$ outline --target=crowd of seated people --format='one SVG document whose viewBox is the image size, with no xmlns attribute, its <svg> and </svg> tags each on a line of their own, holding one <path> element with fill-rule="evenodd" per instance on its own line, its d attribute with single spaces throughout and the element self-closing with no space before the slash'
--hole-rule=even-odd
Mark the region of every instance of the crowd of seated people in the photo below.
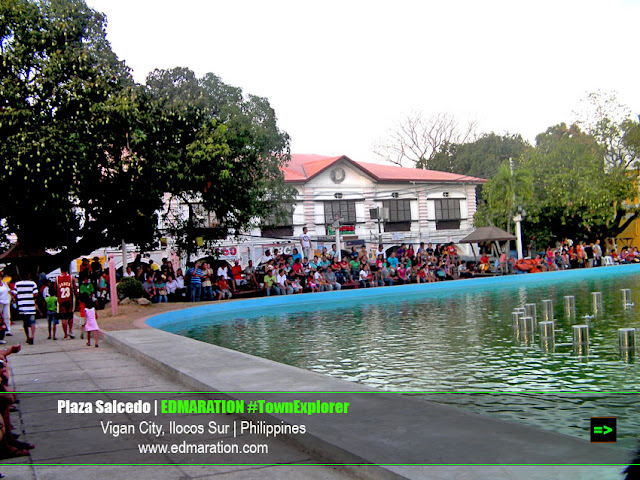
<svg viewBox="0 0 640 480">
<path fill-rule="evenodd" d="M 264 262 L 261 266 L 264 270 L 263 284 L 267 296 L 276 295 L 286 295 L 304 292 L 317 292 L 339 290 L 345 287 L 354 288 L 380 287 L 413 283 L 427 283 L 476 276 L 476 266 L 474 262 L 462 262 L 458 257 L 457 251 L 453 243 L 433 246 L 422 243 L 416 251 L 412 245 L 403 244 L 388 255 L 381 244 L 371 255 L 364 246 L 359 250 L 354 246 L 347 255 L 339 255 L 335 244 L 329 249 L 325 248 L 311 259 L 303 258 L 297 249 L 293 249 L 293 254 L 289 256 L 276 253 L 265 252 Z"/>
<path fill-rule="evenodd" d="M 19 402 L 13 389 L 9 386 L 10 380 L 10 372 L 8 364 L 8 356 L 12 354 L 20 351 L 20 345 L 14 345 L 6 349 L 0 351 L 0 453 L 0 459 L 30 455 L 31 449 L 36 447 L 32 444 L 18 440 L 20 435 L 15 431 L 11 419 L 11 412 L 15 410 L 15 405 Z"/>
<path fill-rule="evenodd" d="M 312 259 L 304 257 L 296 247 L 287 255 L 275 249 L 265 251 L 257 268 L 251 260 L 244 269 L 236 259 L 233 266 L 224 262 L 215 270 L 208 262 L 196 262 L 188 265 L 184 276 L 181 270 L 174 272 L 169 261 L 154 268 L 153 263 L 140 265 L 135 275 L 142 280 L 147 298 L 154 302 L 179 301 L 208 301 L 230 299 L 240 290 L 263 291 L 266 296 L 339 290 L 346 288 L 367 288 L 419 283 L 428 283 L 493 274 L 500 270 L 504 273 L 524 273 L 598 266 L 602 264 L 602 252 L 598 242 L 587 244 L 580 242 L 574 245 L 568 241 L 557 248 L 535 253 L 534 258 L 516 260 L 503 253 L 494 266 L 487 252 L 482 253 L 478 262 L 462 261 L 453 243 L 435 245 L 422 243 L 416 248 L 410 244 L 401 244 L 398 248 L 385 250 L 382 244 L 370 251 L 365 247 L 352 247 L 348 254 L 340 254 L 335 245 L 316 252 Z M 619 257 L 613 253 L 615 259 L 622 263 L 640 262 L 638 250 L 624 247 Z"/>
<path fill-rule="evenodd" d="M 530 257 L 516 261 L 513 267 L 515 273 L 532 273 L 583 268 L 589 268 L 603 266 L 605 257 L 599 240 L 592 242 L 579 241 L 575 243 L 568 239 L 566 239 L 554 248 L 549 246 L 543 251 L 532 251 Z M 626 264 L 640 262 L 640 254 L 637 248 L 624 247 L 619 256 L 615 245 L 608 253 L 614 263 Z"/>
</svg>

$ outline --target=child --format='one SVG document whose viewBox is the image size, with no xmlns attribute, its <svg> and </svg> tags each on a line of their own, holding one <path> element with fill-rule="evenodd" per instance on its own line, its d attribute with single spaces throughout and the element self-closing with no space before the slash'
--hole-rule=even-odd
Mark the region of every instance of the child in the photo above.
<svg viewBox="0 0 640 480">
<path fill-rule="evenodd" d="M 48 339 L 56 340 L 56 331 L 57 325 L 59 321 L 57 317 L 57 298 L 55 290 L 55 287 L 51 286 L 49 288 L 49 295 L 45 299 L 47 310 L 48 332 Z M 53 338 L 52 335 L 52 329 L 53 331 Z"/>
<path fill-rule="evenodd" d="M 229 289 L 229 285 L 224 277 L 220 277 L 219 282 L 218 280 L 218 285 L 221 291 L 220 298 L 220 299 L 224 299 L 225 297 L 229 299 L 233 296 L 232 295 Z"/>
<path fill-rule="evenodd" d="M 81 329 L 81 334 L 80 339 L 84 339 L 85 328 L 86 318 L 86 302 L 91 299 L 86 295 L 88 294 L 82 293 L 79 298 L 79 311 L 80 317 L 79 319 L 74 317 L 76 320 L 76 324 L 79 324 Z"/>
<path fill-rule="evenodd" d="M 87 346 L 91 346 L 91 333 L 94 332 L 95 344 L 95 348 L 99 347 L 98 342 L 98 335 L 100 330 L 97 321 L 97 314 L 96 310 L 95 305 L 92 299 L 88 299 L 85 305 L 85 310 L 86 322 L 84 328 L 87 333 Z"/>
</svg>

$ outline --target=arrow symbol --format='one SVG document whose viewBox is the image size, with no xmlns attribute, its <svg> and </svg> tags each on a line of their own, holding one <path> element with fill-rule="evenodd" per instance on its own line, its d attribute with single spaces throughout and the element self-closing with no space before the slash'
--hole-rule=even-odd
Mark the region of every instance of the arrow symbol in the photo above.
<svg viewBox="0 0 640 480">
<path fill-rule="evenodd" d="M 614 430 L 613 429 L 607 426 L 604 426 L 600 427 L 594 427 L 594 433 L 597 434 L 603 434 L 605 435 L 612 432 Z"/>
</svg>

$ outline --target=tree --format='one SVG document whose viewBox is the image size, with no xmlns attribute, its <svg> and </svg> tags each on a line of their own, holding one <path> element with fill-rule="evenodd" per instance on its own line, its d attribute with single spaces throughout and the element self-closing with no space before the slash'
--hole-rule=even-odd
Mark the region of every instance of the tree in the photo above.
<svg viewBox="0 0 640 480">
<path fill-rule="evenodd" d="M 444 144 L 428 164 L 431 169 L 489 179 L 496 175 L 503 162 L 510 158 L 519 158 L 533 147 L 518 134 L 512 134 L 498 135 L 494 133 L 482 134 L 476 141 L 465 143 Z"/>
<path fill-rule="evenodd" d="M 452 114 L 442 113 L 428 117 L 422 112 L 412 112 L 404 117 L 385 139 L 379 142 L 374 148 L 374 153 L 385 160 L 398 165 L 420 168 L 431 169 L 431 162 L 436 155 L 444 146 L 459 143 L 464 143 L 475 140 L 476 132 L 476 122 L 471 122 L 461 127 L 458 120 Z"/>
<path fill-rule="evenodd" d="M 285 186 L 280 168 L 289 158 L 289 137 L 277 128 L 275 114 L 266 99 L 249 95 L 245 97 L 239 88 L 227 85 L 211 73 L 198 80 L 187 68 L 153 72 L 146 86 L 135 85 L 125 64 L 117 59 L 105 37 L 105 18 L 80 0 L 17 0 L 0 2 L 0 46 L 3 60 L 0 69 L 0 158 L 6 174 L 0 178 L 0 215 L 4 232 L 16 233 L 21 243 L 41 247 L 63 247 L 57 261 L 64 262 L 103 246 L 119 245 L 122 239 L 145 247 L 158 237 L 158 213 L 162 210 L 166 194 L 180 196 L 215 213 L 217 228 L 204 230 L 192 220 L 187 222 L 184 241 L 193 244 L 196 233 L 216 241 L 228 233 L 239 234 L 244 228 L 291 199 L 291 190 Z"/>
<path fill-rule="evenodd" d="M 139 244 L 149 243 L 153 237 L 154 212 L 160 205 L 158 196 L 147 195 L 147 164 L 126 148 L 131 137 L 136 136 L 137 92 L 126 66 L 116 58 L 105 38 L 105 18 L 92 10 L 81 0 L 62 0 L 40 1 L 17 0 L 0 3 L 0 26 L 2 61 L 0 68 L 0 157 L 5 174 L 0 180 L 3 195 L 0 201 L 0 215 L 4 220 L 5 232 L 16 233 L 21 243 L 47 247 L 66 247 L 61 255 L 68 260 L 100 246 L 119 243 L 122 237 Z"/>
<path fill-rule="evenodd" d="M 627 216 L 628 210 L 624 205 L 625 200 L 634 197 L 637 191 L 637 175 L 630 175 L 626 168 L 606 166 L 605 161 L 606 146 L 599 143 L 595 137 L 584 132 L 575 124 L 567 127 L 564 123 L 550 128 L 536 137 L 536 149 L 522 162 L 533 174 L 535 193 L 527 207 L 528 217 L 525 225 L 528 231 L 542 240 L 560 240 L 564 238 L 592 239 L 618 235 L 631 221 Z"/>
<path fill-rule="evenodd" d="M 502 163 L 497 172 L 485 185 L 483 190 L 486 201 L 480 205 L 473 222 L 478 226 L 494 225 L 504 229 L 511 234 L 511 221 L 519 206 L 527 206 L 533 192 L 533 182 L 531 173 L 521 165 L 516 164 L 510 159 Z"/>
<path fill-rule="evenodd" d="M 202 238 L 209 247 L 229 234 L 238 235 L 257 220 L 271 216 L 293 201 L 295 191 L 285 185 L 281 168 L 290 158 L 288 135 L 278 129 L 275 114 L 267 99 L 251 95 L 244 96 L 241 89 L 224 84 L 220 78 L 210 73 L 199 79 L 189 69 L 177 68 L 170 70 L 155 70 L 147 78 L 147 90 L 153 110 L 154 131 L 146 138 L 144 157 L 166 162 L 165 171 L 167 178 L 166 189 L 180 204 L 187 205 L 188 215 L 177 215 L 175 210 L 167 210 L 163 217 L 170 235 L 178 241 L 178 247 L 190 253 L 196 249 L 196 238 Z M 213 214 L 214 225 L 199 225 L 194 216 L 194 207 Z"/>
</svg>

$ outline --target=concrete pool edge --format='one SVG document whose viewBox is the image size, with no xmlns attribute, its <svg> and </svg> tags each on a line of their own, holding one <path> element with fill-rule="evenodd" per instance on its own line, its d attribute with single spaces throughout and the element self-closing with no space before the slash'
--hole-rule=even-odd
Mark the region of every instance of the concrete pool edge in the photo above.
<svg viewBox="0 0 640 480">
<path fill-rule="evenodd" d="M 534 285 L 538 283 L 561 282 L 573 279 L 595 277 L 603 273 L 618 274 L 640 273 L 640 264 L 630 264 L 605 267 L 589 268 L 550 272 L 464 279 L 426 284 L 413 284 L 389 287 L 383 287 L 290 295 L 275 296 L 218 302 L 206 305 L 193 304 L 193 307 L 163 313 L 146 318 L 145 324 L 151 327 L 160 329 L 181 320 L 213 314 L 234 314 L 244 312 L 258 311 L 270 308 L 311 305 L 329 301 L 333 303 L 358 299 L 390 297 L 423 293 L 427 295 L 438 292 L 455 290 L 457 293 L 465 290 L 471 291 L 497 285 Z"/>
<path fill-rule="evenodd" d="M 319 415 L 302 418 L 298 415 L 276 414 L 270 416 L 274 422 L 303 423 L 316 433 L 293 440 L 297 445 L 335 463 L 369 463 L 373 455 L 379 464 L 381 458 L 394 459 L 383 463 L 410 463 L 397 460 L 404 450 L 429 447 L 423 463 L 445 464 L 461 462 L 461 449 L 475 449 L 487 459 L 484 463 L 516 463 L 506 450 L 515 448 L 529 452 L 530 463 L 562 463 L 568 458 L 581 459 L 582 463 L 625 463 L 629 453 L 622 449 L 590 444 L 579 439 L 473 414 L 453 408 L 394 393 L 379 392 L 363 386 L 154 329 L 107 332 L 107 340 L 114 346 L 198 391 L 224 392 L 289 391 L 330 391 L 353 392 L 344 397 L 351 399 L 355 408 L 354 419 L 351 424 L 331 425 Z M 366 478 L 424 478 L 425 470 L 412 467 L 380 467 L 374 465 L 351 472 Z M 481 432 L 484 428 L 499 434 L 495 445 L 491 445 Z M 387 430 L 384 438 L 376 438 L 376 427 L 383 428 L 375 420 L 381 420 Z M 407 425 L 411 426 L 412 432 L 400 431 Z M 378 392 L 366 396 L 357 392 Z M 231 399 L 238 395 L 227 394 Z M 285 399 L 292 400 L 290 393 Z M 358 420 L 358 415 L 367 417 Z"/>
</svg>

